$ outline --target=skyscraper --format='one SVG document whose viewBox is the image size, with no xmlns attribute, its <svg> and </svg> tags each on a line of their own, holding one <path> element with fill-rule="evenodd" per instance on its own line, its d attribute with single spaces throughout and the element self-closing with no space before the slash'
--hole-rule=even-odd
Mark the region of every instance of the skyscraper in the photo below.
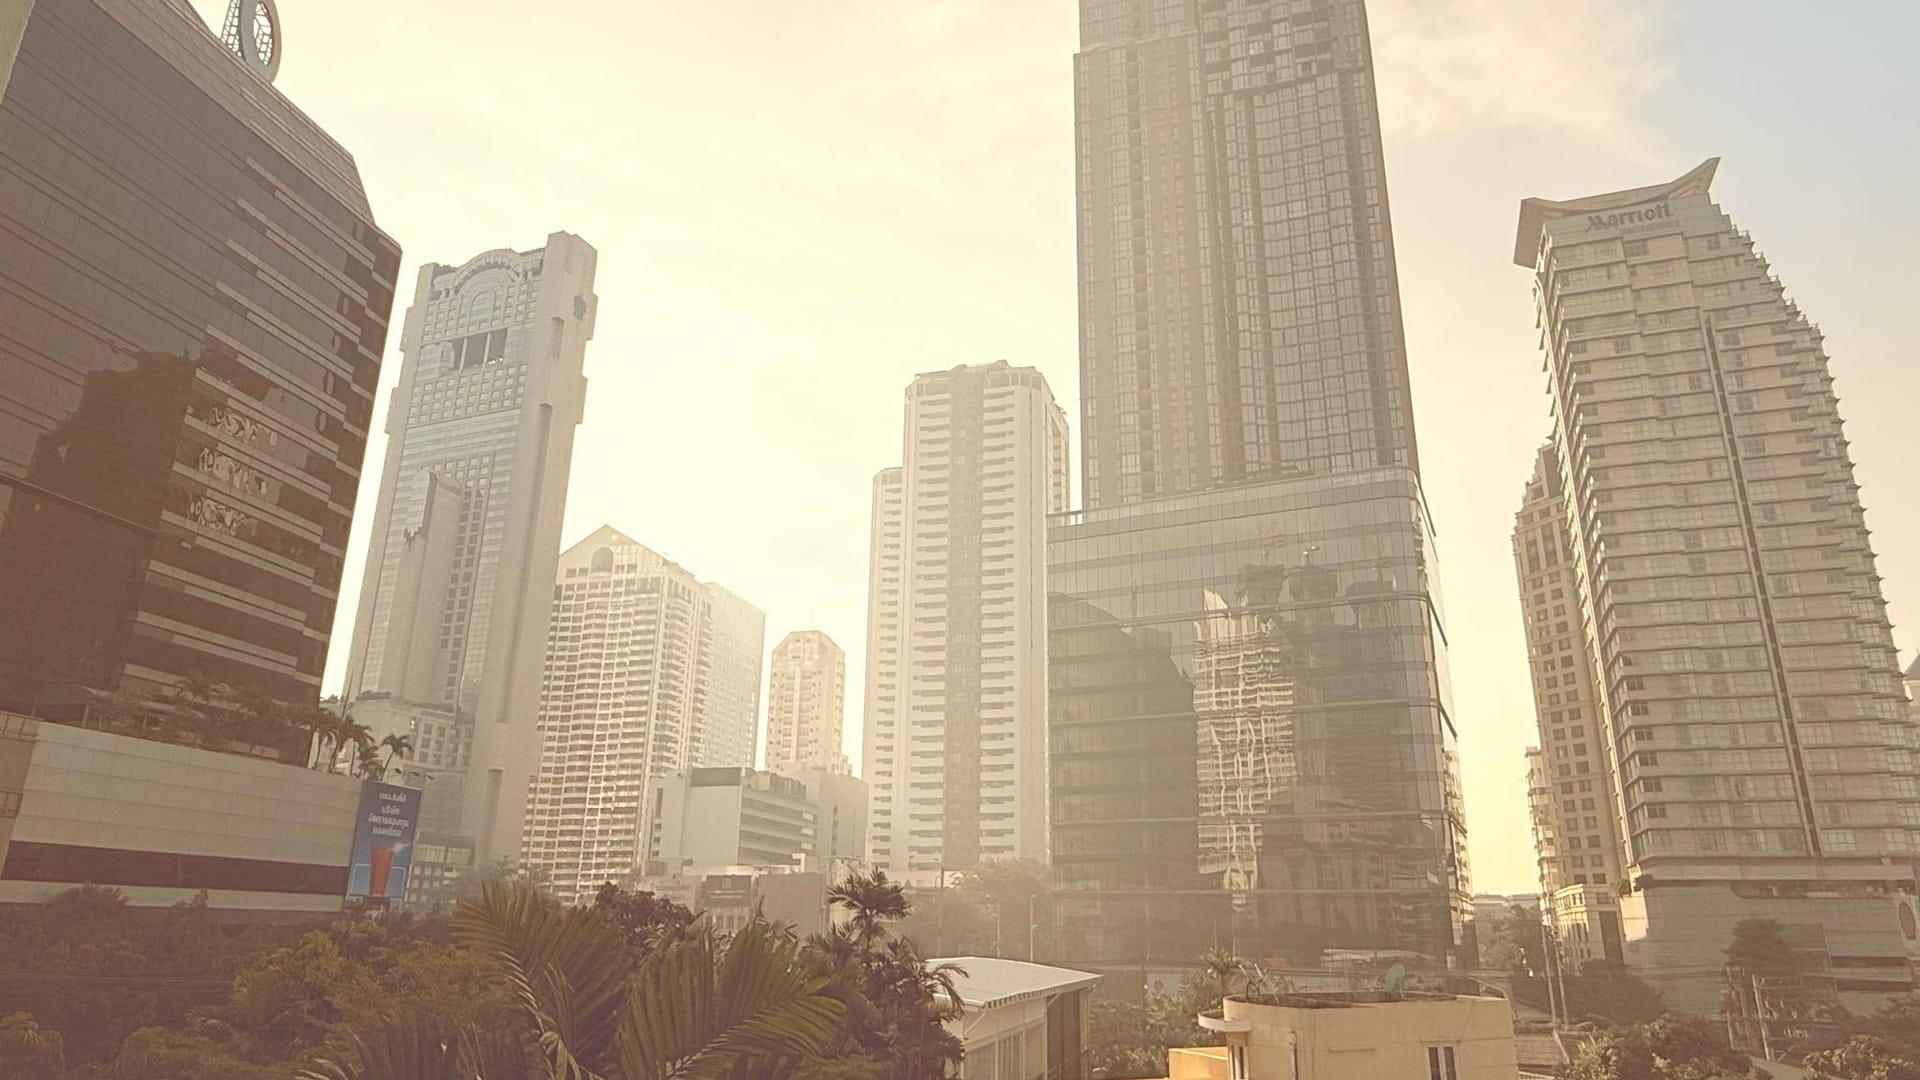
<svg viewBox="0 0 1920 1080">
<path fill-rule="evenodd" d="M 1720 1004 L 1722 956 L 1736 921 L 1752 917 L 1777 919 L 1813 975 L 1858 1011 L 1915 985 L 1898 909 L 1913 899 L 1920 838 L 1920 730 L 1910 716 L 1820 332 L 1790 300 L 1751 241 L 1710 198 L 1717 158 L 1668 183 L 1563 202 L 1523 202 L 1514 260 L 1534 272 L 1565 511 L 1560 518 L 1577 586 L 1579 646 L 1596 662 L 1598 707 L 1623 828 L 1621 907 L 1627 962 L 1665 986 L 1675 1006 L 1707 1012 Z"/>
<path fill-rule="evenodd" d="M 603 527 L 572 547 L 560 558 L 539 708 L 540 760 L 530 799 L 520 857 L 527 866 L 547 872 L 556 897 L 584 903 L 605 880 L 621 881 L 644 857 L 652 809 L 644 801 L 648 782 L 689 770 L 695 732 L 707 708 L 713 646 L 712 604 L 707 590 L 690 572 L 609 527 Z"/>
<path fill-rule="evenodd" d="M 596 251 L 575 235 L 555 232 L 542 249 L 485 251 L 457 267 L 428 263 L 419 273 L 402 340 L 404 363 L 387 418 L 389 440 L 347 673 L 348 701 L 373 693 L 390 700 L 452 706 L 470 730 L 471 750 L 467 772 L 434 792 L 462 803 L 459 834 L 434 839 L 450 864 L 477 865 L 518 852 L 527 791 L 540 752 L 535 722 L 575 427 L 582 419 L 586 388 L 582 367 L 594 320 Z"/>
<path fill-rule="evenodd" d="M 753 767 L 758 734 L 766 620 L 765 613 L 721 585 L 704 582 L 711 604 L 713 625 L 710 673 L 705 719 L 693 731 L 689 758 L 692 767 Z"/>
<path fill-rule="evenodd" d="M 1189 963 L 1212 945 L 1317 963 L 1328 949 L 1389 949 L 1468 961 L 1469 879 L 1433 535 L 1420 483 L 1365 8 L 1361 0 L 1300 4 L 1277 0 L 1081 0 L 1081 49 L 1075 58 L 1081 324 L 1082 460 L 1086 510 L 1056 518 L 1049 531 L 1052 846 L 1065 960 L 1092 966 Z"/>
<path fill-rule="evenodd" d="M 1083 493 L 1087 509 L 1235 483 L 1417 464 L 1394 256 L 1365 6 L 1362 0 L 1302 4 L 1284 0 L 1081 0 L 1081 50 L 1075 58 L 1078 163 Z"/>
<path fill-rule="evenodd" d="M 769 679 L 766 769 L 792 776 L 802 776 L 802 770 L 850 771 L 841 748 L 845 691 L 845 654 L 829 636 L 815 629 L 789 633 L 775 649 Z"/>
<path fill-rule="evenodd" d="M 1066 509 L 1069 484 L 1066 420 L 1040 373 L 1001 362 L 919 375 L 907 389 L 903 465 L 876 478 L 867 664 L 869 675 L 863 774 L 870 787 L 869 846 L 872 862 L 896 875 L 932 875 L 998 857 L 1044 858 L 1046 850 L 1046 625 L 1044 555 L 1046 515 Z"/>
<path fill-rule="evenodd" d="M 1621 958 L 1616 891 L 1621 878 L 1619 826 L 1608 747 L 1591 660 L 1584 644 L 1576 569 L 1564 526 L 1567 502 L 1556 450 L 1550 443 L 1540 451 L 1516 521 L 1512 544 L 1526 633 L 1540 747 L 1529 751 L 1529 768 L 1541 893 L 1557 939 L 1579 954 L 1573 959 Z M 1576 921 L 1562 917 L 1577 912 L 1594 921 Z"/>
<path fill-rule="evenodd" d="M 0 16 L 0 705 L 26 710 L 104 690 L 151 691 L 195 675 L 306 704 L 317 700 L 399 263 L 399 247 L 376 227 L 352 156 L 270 84 L 266 67 L 232 54 L 182 0 L 14 0 Z"/>
</svg>

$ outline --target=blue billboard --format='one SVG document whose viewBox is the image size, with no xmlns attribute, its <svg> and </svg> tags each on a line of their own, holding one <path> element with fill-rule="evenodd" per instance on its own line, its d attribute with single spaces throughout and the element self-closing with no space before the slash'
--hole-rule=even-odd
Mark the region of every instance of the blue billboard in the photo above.
<svg viewBox="0 0 1920 1080">
<path fill-rule="evenodd" d="M 396 904 L 404 899 L 416 841 L 422 790 L 370 780 L 363 783 L 352 849 L 347 894 L 349 899 L 368 899 Z"/>
</svg>

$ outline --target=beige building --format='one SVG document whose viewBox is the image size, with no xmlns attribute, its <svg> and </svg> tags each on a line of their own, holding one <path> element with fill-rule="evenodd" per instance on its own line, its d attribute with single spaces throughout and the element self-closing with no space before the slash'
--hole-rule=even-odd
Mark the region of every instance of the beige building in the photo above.
<svg viewBox="0 0 1920 1080">
<path fill-rule="evenodd" d="M 135 907 L 164 907 L 192 901 L 201 891 L 212 909 L 299 919 L 343 910 L 363 785 L 362 780 L 243 754 L 167 743 L 0 712 L 0 905 L 38 903 L 82 884 L 116 887 Z"/>
<path fill-rule="evenodd" d="M 841 747 L 845 693 L 845 653 L 828 635 L 815 629 L 790 632 L 773 651 L 769 677 L 765 768 L 793 775 L 804 769 L 851 771 Z"/>
<path fill-rule="evenodd" d="M 920 375 L 906 390 L 903 464 L 894 481 L 885 472 L 876 481 L 873 543 L 876 554 L 868 640 L 869 695 L 863 772 L 871 787 L 870 841 L 872 861 L 896 876 L 956 870 L 998 857 L 1044 858 L 1047 850 L 1046 515 L 1067 510 L 1069 482 L 1067 421 L 1040 372 L 1000 362 Z"/>
<path fill-rule="evenodd" d="M 1475 997 L 1430 997 L 1380 992 L 1318 995 L 1285 995 L 1261 999 L 1227 998 L 1220 1016 L 1201 1015 L 1201 1027 L 1222 1037 L 1223 1046 L 1169 1050 L 1170 1080 L 1516 1080 L 1519 1074 L 1511 1005 L 1506 999 Z"/>
<path fill-rule="evenodd" d="M 402 701 L 452 707 L 470 729 L 470 762 L 461 780 L 459 831 L 446 839 L 447 874 L 518 853 L 530 781 L 539 761 L 540 739 L 535 722 L 573 438 L 585 408 L 584 352 L 593 332 L 597 300 L 593 290 L 597 252 L 578 236 L 555 232 L 540 249 L 486 251 L 457 266 L 430 264 L 421 267 L 400 343 L 405 359 L 387 412 L 388 441 L 347 670 L 347 700 L 380 691 Z"/>
<path fill-rule="evenodd" d="M 929 966 L 952 965 L 960 970 L 952 977 L 960 1009 L 945 1021 L 946 1030 L 963 1044 L 965 1055 L 964 1076 L 995 1080 L 1085 1080 L 1089 1077 L 1086 1045 L 1088 1001 L 1101 976 L 1070 969 L 991 957 L 956 957 L 927 960 Z"/>
<path fill-rule="evenodd" d="M 691 768 L 692 734 L 704 715 L 712 649 L 711 605 L 707 590 L 690 572 L 610 527 L 602 527 L 560 557 L 539 713 L 542 753 L 531 795 L 520 860 L 549 874 L 555 895 L 572 903 L 589 899 L 600 884 L 632 873 L 643 857 L 649 819 L 648 782 Z"/>
<path fill-rule="evenodd" d="M 1593 660 L 1594 686 L 1579 686 L 1581 714 L 1547 721 L 1603 730 L 1609 758 L 1588 768 L 1598 797 L 1600 768 L 1611 770 L 1621 831 L 1621 913 L 1627 962 L 1664 986 L 1675 1006 L 1705 1013 L 1719 1009 L 1725 945 L 1740 918 L 1778 919 L 1820 979 L 1857 1012 L 1915 985 L 1897 914 L 1899 898 L 1912 893 L 1920 832 L 1920 735 L 1903 695 L 1891 633 L 1820 332 L 1789 299 L 1764 259 L 1709 195 L 1716 159 L 1668 183 L 1563 202 L 1523 202 L 1514 258 L 1534 272 L 1554 423 L 1553 441 L 1574 590 L 1566 592 L 1566 648 L 1548 584 L 1549 655 Z"/>
<path fill-rule="evenodd" d="M 721 584 L 704 583 L 711 604 L 712 644 L 706 718 L 693 732 L 690 760 L 693 767 L 752 767 L 758 734 L 765 636 L 765 613 Z"/>
<path fill-rule="evenodd" d="M 1556 448 L 1550 443 L 1540 450 L 1515 524 L 1512 547 L 1526 633 L 1539 746 L 1529 750 L 1529 797 L 1541 891 L 1554 937 L 1571 967 L 1595 958 L 1621 959 L 1621 946 L 1615 890 L 1622 877 L 1619 808 L 1613 785 L 1614 771 L 1582 620 L 1575 563 L 1564 523 L 1567 502 Z"/>
</svg>

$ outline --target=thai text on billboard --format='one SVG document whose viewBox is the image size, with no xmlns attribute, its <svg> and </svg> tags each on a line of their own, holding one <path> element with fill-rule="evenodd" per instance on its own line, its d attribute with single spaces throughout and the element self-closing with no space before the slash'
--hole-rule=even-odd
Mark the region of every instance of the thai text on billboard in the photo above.
<svg viewBox="0 0 1920 1080">
<path fill-rule="evenodd" d="M 397 903 L 404 898 L 416 840 L 422 791 L 371 780 L 363 784 L 349 870 L 348 898 L 371 899 Z"/>
</svg>

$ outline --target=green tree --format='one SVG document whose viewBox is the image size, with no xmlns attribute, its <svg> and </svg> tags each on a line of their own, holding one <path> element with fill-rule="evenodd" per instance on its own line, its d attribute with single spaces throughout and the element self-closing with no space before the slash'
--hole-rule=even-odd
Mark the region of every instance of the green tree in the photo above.
<svg viewBox="0 0 1920 1080">
<path fill-rule="evenodd" d="M 897 932 L 914 939 L 934 956 L 995 955 L 999 953 L 995 940 L 996 928 L 995 919 L 989 907 L 977 894 L 957 888 L 920 891 L 914 895 L 907 915 L 900 920 Z"/>
<path fill-rule="evenodd" d="M 1770 919 L 1745 919 L 1736 924 L 1726 954 L 1728 967 L 1745 975 L 1773 978 L 1797 975 L 1801 972 L 1801 966 L 1777 921 Z"/>
<path fill-rule="evenodd" d="M 1630 972 L 1618 961 L 1594 960 L 1583 965 L 1578 974 L 1564 979 L 1567 1014 L 1577 1022 L 1599 1019 L 1615 1025 L 1646 1024 L 1664 1015 L 1666 1009 L 1658 990 Z"/>
<path fill-rule="evenodd" d="M 15 1013 L 0 1020 L 0 1080 L 59 1080 L 65 1072 L 64 1040 L 59 1032 L 43 1027 L 35 1021 L 31 1014 Z"/>
<path fill-rule="evenodd" d="M 105 1074 L 111 1080 L 286 1080 L 289 1074 L 286 1066 L 264 1065 L 243 1060 L 224 1040 L 196 1030 L 184 1031 L 160 1027 L 144 1027 L 130 1034 L 121 1045 Z"/>
<path fill-rule="evenodd" d="M 1871 1038 L 1886 1046 L 1893 1055 L 1910 1061 L 1920 1061 L 1920 994 L 1911 994 L 1890 1001 L 1881 1010 L 1867 1017 L 1847 1017 L 1844 1026 L 1848 1036 Z"/>
<path fill-rule="evenodd" d="M 386 751 L 385 768 L 390 769 L 395 758 L 409 758 L 414 749 L 411 737 L 405 734 L 391 733 L 380 740 L 379 748 Z"/>
<path fill-rule="evenodd" d="M 1533 976 L 1543 975 L 1545 970 L 1543 932 L 1540 913 L 1517 905 L 1510 905 L 1485 925 L 1478 928 L 1481 967 L 1505 973 Z"/>
<path fill-rule="evenodd" d="M 1585 1046 L 1561 1075 L 1561 1080 L 1742 1080 L 1755 1074 L 1748 1058 L 1728 1048 L 1720 1033 L 1697 1018 L 1664 1017 L 1651 1023 L 1606 1031 Z"/>
<path fill-rule="evenodd" d="M 827 981 L 827 991 L 843 1005 L 844 1019 L 831 1041 L 803 1074 L 810 1080 L 877 1075 L 894 1080 L 941 1080 L 961 1059 L 962 1045 L 945 1027 L 945 1021 L 962 1007 L 952 979 L 960 971 L 947 965 L 929 965 L 912 938 L 894 932 L 912 910 L 902 887 L 877 870 L 854 874 L 828 892 L 831 904 L 847 912 L 846 922 L 808 940 L 806 954 L 810 972 Z"/>
<path fill-rule="evenodd" d="M 1809 1054 L 1805 1062 L 1811 1080 L 1920 1080 L 1920 1065 L 1908 1058 L 1897 1056 L 1887 1044 L 1873 1037 L 1855 1036 L 1838 1047 Z"/>
<path fill-rule="evenodd" d="M 1030 859 L 1001 859 L 984 862 L 960 876 L 956 891 L 977 901 L 994 941 L 994 955 L 1030 960 L 1053 955 L 1053 916 L 1050 872 L 1045 865 Z"/>
<path fill-rule="evenodd" d="M 695 914 L 683 905 L 643 890 L 626 890 L 608 881 L 596 893 L 593 908 L 621 929 L 632 957 L 637 961 L 663 944 L 684 935 L 695 922 Z"/>
<path fill-rule="evenodd" d="M 757 921 L 724 942 L 710 932 L 678 940 L 631 964 L 622 928 L 591 908 L 565 908 L 549 896 L 524 886 L 487 885 L 478 901 L 463 901 L 452 925 L 457 942 L 488 960 L 516 1000 L 519 1030 L 480 1030 L 422 1011 L 396 1013 L 354 1030 L 346 1053 L 320 1061 L 301 1075 L 319 1080 L 528 1080 L 547 1075 L 625 1080 L 790 1077 L 828 1041 L 842 1017 L 842 1004 L 825 993 L 826 980 L 806 972 L 793 934 Z"/>
</svg>

